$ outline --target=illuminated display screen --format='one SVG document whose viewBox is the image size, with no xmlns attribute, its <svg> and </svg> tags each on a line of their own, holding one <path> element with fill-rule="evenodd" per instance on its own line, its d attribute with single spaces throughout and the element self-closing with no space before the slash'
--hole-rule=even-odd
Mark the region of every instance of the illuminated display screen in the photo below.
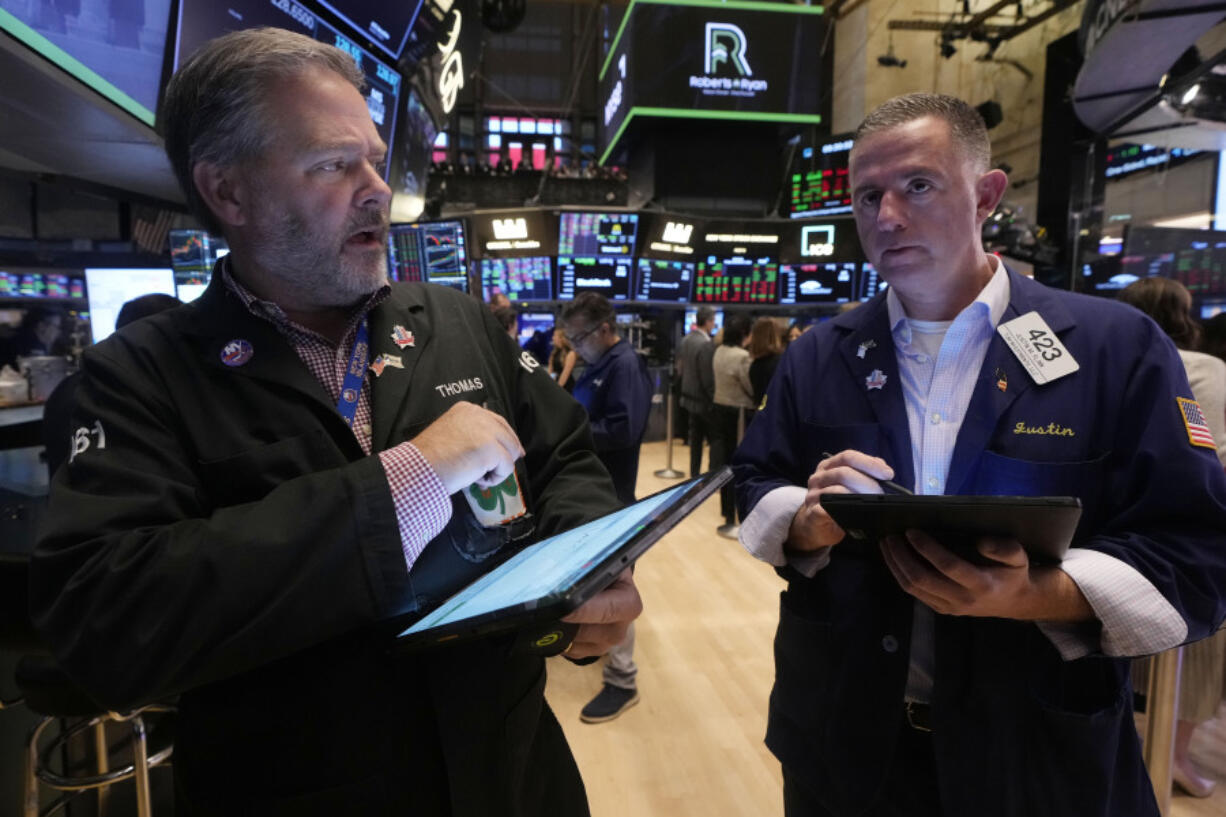
<svg viewBox="0 0 1226 817">
<path fill-rule="evenodd" d="M 633 256 L 639 216 L 632 213 L 562 213 L 560 222 L 558 255 L 567 257 L 584 256 Z"/>
<path fill-rule="evenodd" d="M 468 216 L 467 220 L 471 230 L 471 242 L 481 252 L 473 252 L 483 257 L 535 257 L 556 255 L 559 219 L 555 215 L 536 210 L 521 209 L 507 211 L 478 213 Z"/>
<path fill-rule="evenodd" d="M 5 271 L 0 271 L 0 297 L 11 297 L 19 295 L 19 285 L 20 279 L 18 275 Z"/>
<path fill-rule="evenodd" d="M 171 0 L 142 0 L 137 3 L 123 3 L 119 0 L 78 0 L 74 3 L 41 1 L 0 0 L 0 28 L 146 124 L 154 126 L 170 17 Z"/>
<path fill-rule="evenodd" d="M 639 259 L 638 264 L 638 275 L 635 300 L 661 302 L 686 302 L 690 300 L 695 267 L 693 262 Z"/>
<path fill-rule="evenodd" d="M 422 0 L 400 0 L 394 3 L 383 0 L 319 0 L 320 3 L 356 29 L 363 32 L 368 39 L 394 59 L 400 55 L 413 24 L 422 6 Z"/>
<path fill-rule="evenodd" d="M 521 312 L 517 316 L 517 339 L 521 347 L 530 341 L 539 331 L 551 337 L 556 318 L 552 313 Z"/>
<path fill-rule="evenodd" d="M 18 287 L 18 295 L 25 297 L 44 297 L 46 293 L 46 283 L 43 275 L 38 273 L 28 273 L 20 276 Z"/>
<path fill-rule="evenodd" d="M 852 213 L 852 204 L 848 162 L 852 141 L 850 135 L 824 142 L 816 146 L 803 148 L 799 160 L 794 162 L 790 178 L 790 209 L 789 214 L 791 218 L 807 218 Z"/>
<path fill-rule="evenodd" d="M 632 273 L 634 260 L 627 258 L 590 257 L 572 258 L 558 256 L 558 300 L 568 300 L 583 292 L 597 292 L 611 301 L 629 300 L 633 290 Z"/>
<path fill-rule="evenodd" d="M 1195 299 L 1226 296 L 1226 231 L 1163 228 L 1129 227 L 1118 274 L 1096 281 L 1095 290 L 1120 289 L 1142 277 L 1165 277 L 1173 279 L 1184 285 Z"/>
<path fill-rule="evenodd" d="M 705 261 L 698 264 L 693 287 L 693 303 L 754 304 L 774 304 L 778 302 L 779 292 L 779 274 L 777 262 L 769 258 L 756 259 L 739 256 L 720 258 L 709 256 Z"/>
<path fill-rule="evenodd" d="M 1120 178 L 1144 170 L 1160 167 L 1169 167 L 1179 164 L 1184 160 L 1201 153 L 1199 150 L 1187 148 L 1169 148 L 1145 144 L 1141 145 L 1128 143 L 1121 143 L 1108 149 L 1105 158 L 1105 176 L 1109 179 Z"/>
<path fill-rule="evenodd" d="M 196 50 L 207 41 L 230 31 L 265 26 L 287 29 L 337 47 L 352 57 L 365 76 L 367 87 L 363 92 L 372 118 L 383 142 L 390 147 L 394 144 L 395 122 L 399 96 L 402 89 L 402 78 L 394 67 L 360 46 L 350 37 L 323 20 L 316 14 L 293 0 L 181 0 L 179 5 L 178 34 L 174 59 L 175 70 Z"/>
<path fill-rule="evenodd" d="M 483 259 L 480 263 L 483 297 L 486 302 L 497 292 L 503 293 L 512 301 L 540 301 L 552 299 L 552 268 L 551 259 L 547 257 L 517 258 Z"/>
<path fill-rule="evenodd" d="M 389 273 L 394 281 L 424 281 L 452 287 L 466 292 L 468 288 L 467 273 L 467 253 L 463 223 L 459 221 L 444 221 L 412 224 L 394 225 L 389 232 Z"/>
<path fill-rule="evenodd" d="M 854 262 L 829 262 L 788 265 L 782 265 L 781 270 L 780 303 L 785 304 L 847 303 L 856 297 L 855 281 L 858 264 Z"/>
<path fill-rule="evenodd" d="M 70 297 L 69 277 L 65 275 L 53 274 L 44 275 L 45 285 L 45 297 L 65 299 Z"/>
<path fill-rule="evenodd" d="M 115 322 L 122 305 L 135 298 L 152 293 L 176 295 L 173 269 L 167 268 L 90 268 L 85 270 L 92 336 L 96 344 L 115 331 Z"/>
</svg>

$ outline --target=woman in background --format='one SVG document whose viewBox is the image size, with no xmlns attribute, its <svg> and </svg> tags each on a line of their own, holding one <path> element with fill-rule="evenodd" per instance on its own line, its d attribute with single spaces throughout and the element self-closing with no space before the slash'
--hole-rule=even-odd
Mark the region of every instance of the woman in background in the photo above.
<svg viewBox="0 0 1226 817">
<path fill-rule="evenodd" d="M 1216 444 L 1218 460 L 1226 467 L 1226 361 L 1197 351 L 1201 331 L 1191 315 L 1192 300 L 1189 292 L 1182 284 L 1171 279 L 1154 277 L 1141 279 L 1121 291 L 1118 299 L 1148 314 L 1174 342 L 1187 373 L 1193 396 L 1199 404 Z M 1175 736 L 1173 776 L 1176 783 L 1194 797 L 1209 797 L 1213 792 L 1216 783 L 1200 773 L 1189 757 L 1189 745 L 1196 726 L 1214 717 L 1221 700 L 1226 669 L 1226 630 L 1220 630 L 1215 635 L 1184 647 L 1179 700 L 1179 715 Z"/>
<path fill-rule="evenodd" d="M 773 318 L 761 317 L 754 322 L 751 332 L 748 350 L 752 361 L 749 368 L 749 377 L 752 387 L 754 409 L 761 407 L 768 386 L 782 356 L 783 348 L 779 326 Z"/>
<path fill-rule="evenodd" d="M 547 371 L 568 393 L 573 391 L 574 383 L 573 373 L 577 358 L 577 354 L 566 339 L 565 334 L 559 327 L 555 326 L 553 333 L 553 346 L 547 366 Z"/>
<path fill-rule="evenodd" d="M 722 331 L 722 341 L 713 353 L 714 393 L 710 447 L 710 469 L 715 470 L 728 463 L 738 443 L 738 419 L 742 411 L 751 411 L 754 406 L 752 385 L 749 380 L 750 354 L 745 348 L 749 343 L 750 320 L 747 315 L 737 314 L 726 318 Z M 721 489 L 721 511 L 726 523 L 717 529 L 718 534 L 727 538 L 736 538 L 737 517 L 733 482 L 729 481 Z"/>
</svg>

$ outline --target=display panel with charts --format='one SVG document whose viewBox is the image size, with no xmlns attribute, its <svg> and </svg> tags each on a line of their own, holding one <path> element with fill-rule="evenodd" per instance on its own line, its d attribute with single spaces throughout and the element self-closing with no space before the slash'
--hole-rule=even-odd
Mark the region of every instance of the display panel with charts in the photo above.
<svg viewBox="0 0 1226 817">
<path fill-rule="evenodd" d="M 557 262 L 558 300 L 570 300 L 583 292 L 596 292 L 611 301 L 628 301 L 633 293 L 633 259 L 628 257 L 571 257 L 559 256 Z"/>
<path fill-rule="evenodd" d="M 480 263 L 482 298 L 488 302 L 496 292 L 504 294 L 513 302 L 526 301 L 547 301 L 552 299 L 552 259 L 545 257 L 528 257 L 524 258 L 484 258 Z"/>
<path fill-rule="evenodd" d="M 666 489 L 612 513 L 526 547 L 454 595 L 399 634 L 399 641 L 406 646 L 420 647 L 503 630 L 525 628 L 558 620 L 613 582 L 616 577 L 732 476 L 726 467 Z"/>
<path fill-rule="evenodd" d="M 639 258 L 638 263 L 638 271 L 635 300 L 646 302 L 673 303 L 687 303 L 690 299 L 695 267 L 694 262 Z"/>
</svg>

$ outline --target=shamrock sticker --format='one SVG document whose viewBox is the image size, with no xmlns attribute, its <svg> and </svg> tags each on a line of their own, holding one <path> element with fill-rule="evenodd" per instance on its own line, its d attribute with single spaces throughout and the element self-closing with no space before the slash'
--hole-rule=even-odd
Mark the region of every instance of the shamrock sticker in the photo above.
<svg viewBox="0 0 1226 817">
<path fill-rule="evenodd" d="M 519 491 L 517 481 L 513 471 L 503 483 L 487 488 L 481 488 L 474 484 L 469 487 L 469 491 L 479 507 L 486 511 L 492 511 L 496 508 L 499 515 L 506 517 L 506 499 L 516 497 Z"/>
</svg>

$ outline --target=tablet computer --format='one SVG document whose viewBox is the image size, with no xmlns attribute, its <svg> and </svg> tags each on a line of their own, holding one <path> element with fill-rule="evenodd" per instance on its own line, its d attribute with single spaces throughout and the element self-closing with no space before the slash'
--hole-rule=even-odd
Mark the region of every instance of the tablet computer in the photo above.
<svg viewBox="0 0 1226 817">
<path fill-rule="evenodd" d="M 626 507 L 565 532 L 529 545 L 443 602 L 399 634 L 398 643 L 406 647 L 421 647 L 504 630 L 526 628 L 556 621 L 611 584 L 617 576 L 731 478 L 731 470 L 725 467 L 663 490 Z"/>
<path fill-rule="evenodd" d="M 976 547 L 979 538 L 985 536 L 1011 537 L 1018 540 L 1035 562 L 1059 562 L 1071 544 L 1081 513 L 1081 501 L 1074 497 L 970 496 L 868 494 L 822 494 L 821 505 L 848 535 L 840 547 L 849 545 L 879 553 L 877 542 L 887 535 L 900 535 L 909 529 L 921 530 L 969 561 L 984 562 Z"/>
</svg>

